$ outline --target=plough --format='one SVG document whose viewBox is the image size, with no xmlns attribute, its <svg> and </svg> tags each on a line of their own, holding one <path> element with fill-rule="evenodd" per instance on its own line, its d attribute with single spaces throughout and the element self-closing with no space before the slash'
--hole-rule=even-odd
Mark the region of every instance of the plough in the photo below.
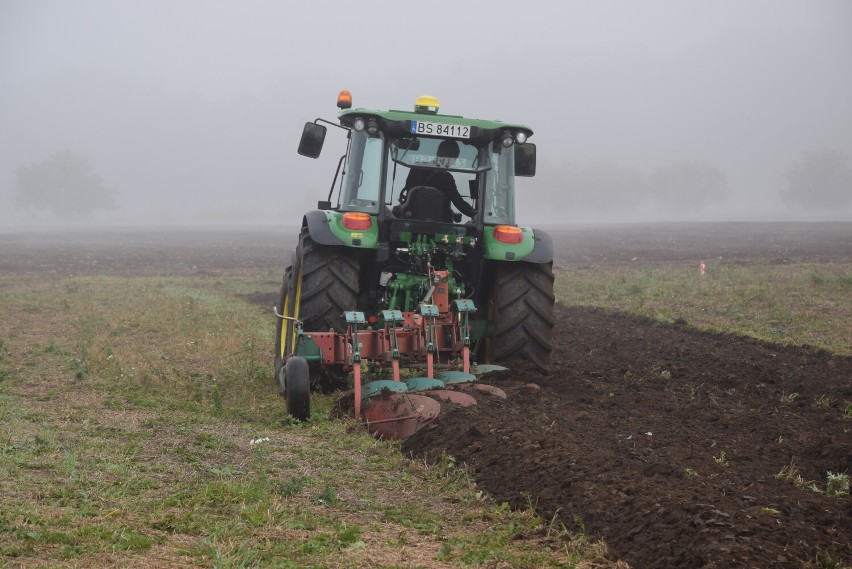
<svg viewBox="0 0 852 569">
<path fill-rule="evenodd" d="M 467 407 L 477 403 L 470 393 L 471 389 L 505 399 L 506 393 L 499 388 L 478 382 L 477 375 L 507 369 L 497 365 L 471 365 L 470 315 L 477 310 L 471 299 L 450 300 L 447 293 L 447 271 L 433 271 L 433 285 L 425 301 L 419 304 L 414 312 L 383 310 L 377 326 L 369 324 L 362 311 L 344 311 L 343 317 L 347 327 L 345 333 L 329 332 L 305 332 L 301 321 L 274 311 L 278 317 L 293 323 L 295 351 L 286 360 L 279 382 L 281 392 L 287 400 L 288 411 L 298 419 L 305 420 L 309 414 L 310 380 L 309 368 L 313 366 L 336 366 L 352 374 L 354 389 L 354 417 L 365 421 L 369 431 L 382 439 L 405 439 L 435 419 L 441 411 L 441 402 Z M 391 376 L 386 379 L 364 380 L 363 367 L 372 376 Z M 420 374 L 402 376 L 402 367 Z"/>
</svg>

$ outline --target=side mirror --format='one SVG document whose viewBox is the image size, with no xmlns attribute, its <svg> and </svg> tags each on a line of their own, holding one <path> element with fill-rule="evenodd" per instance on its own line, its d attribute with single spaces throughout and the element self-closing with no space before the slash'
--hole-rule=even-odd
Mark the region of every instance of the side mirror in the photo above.
<svg viewBox="0 0 852 569">
<path fill-rule="evenodd" d="M 534 143 L 514 144 L 515 176 L 530 177 L 535 176 L 536 164 L 536 147 Z"/>
<path fill-rule="evenodd" d="M 298 149 L 298 154 L 312 158 L 316 158 L 320 155 L 326 134 L 327 128 L 323 125 L 318 124 L 311 122 L 305 124 Z"/>
</svg>

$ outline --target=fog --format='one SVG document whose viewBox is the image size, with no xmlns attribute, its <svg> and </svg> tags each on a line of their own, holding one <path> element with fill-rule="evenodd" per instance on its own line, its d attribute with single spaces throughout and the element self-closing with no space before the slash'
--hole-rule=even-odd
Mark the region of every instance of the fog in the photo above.
<svg viewBox="0 0 852 569">
<path fill-rule="evenodd" d="M 356 107 L 410 109 L 418 95 L 435 95 L 444 113 L 525 123 L 533 128 L 538 151 L 538 174 L 517 184 L 518 221 L 525 224 L 569 222 L 719 220 L 852 220 L 852 187 L 823 200 L 818 183 L 811 201 L 785 198 L 790 171 L 811 153 L 826 152 L 852 161 L 852 3 L 845 0 L 666 1 L 460 2 L 437 0 L 428 3 L 315 1 L 294 6 L 280 2 L 0 0 L 0 225 L 9 228 L 64 223 L 127 225 L 158 224 L 291 225 L 328 194 L 337 160 L 345 148 L 343 132 L 331 128 L 321 159 L 313 160 L 295 154 L 303 124 L 318 117 L 335 120 L 337 91 L 350 89 Z M 81 217 L 17 206 L 14 198 L 18 167 L 38 165 L 63 149 L 86 158 L 106 185 L 116 190 L 114 207 Z"/>
</svg>

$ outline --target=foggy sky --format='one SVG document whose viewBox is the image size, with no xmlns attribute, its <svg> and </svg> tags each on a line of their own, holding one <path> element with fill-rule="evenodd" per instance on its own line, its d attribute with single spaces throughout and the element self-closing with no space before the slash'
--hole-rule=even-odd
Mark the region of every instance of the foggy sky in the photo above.
<svg viewBox="0 0 852 569">
<path fill-rule="evenodd" d="M 518 185 L 519 222 L 607 220 L 607 211 L 553 214 L 551 204 L 566 190 L 555 173 L 564 165 L 604 161 L 644 171 L 680 160 L 700 160 L 722 169 L 728 178 L 729 198 L 694 217 L 720 219 L 805 219 L 777 197 L 784 173 L 806 151 L 828 148 L 852 156 L 852 3 L 844 0 L 746 1 L 459 2 L 436 0 L 428 3 L 312 1 L 296 7 L 278 2 L 0 0 L 0 225 L 13 226 L 50 222 L 52 216 L 25 217 L 13 210 L 10 196 L 18 164 L 36 164 L 63 148 L 87 156 L 107 183 L 118 188 L 118 210 L 98 215 L 96 221 L 115 224 L 190 223 L 290 224 L 327 194 L 345 138 L 333 128 L 320 160 L 299 157 L 295 151 L 303 123 L 318 117 L 335 120 L 337 91 L 351 90 L 356 107 L 410 109 L 416 96 L 430 94 L 440 99 L 442 112 L 525 123 L 533 128 L 539 152 L 539 176 Z M 671 212 L 642 211 L 641 219 L 672 219 Z M 824 218 L 852 220 L 852 210 L 826 213 Z"/>
</svg>

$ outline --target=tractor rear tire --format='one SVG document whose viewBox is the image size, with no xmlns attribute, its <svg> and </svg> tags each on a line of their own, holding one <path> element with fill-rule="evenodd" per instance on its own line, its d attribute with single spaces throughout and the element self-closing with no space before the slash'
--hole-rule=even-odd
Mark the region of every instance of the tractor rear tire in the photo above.
<svg viewBox="0 0 852 569">
<path fill-rule="evenodd" d="M 296 356 L 288 358 L 285 365 L 286 388 L 285 392 L 287 413 L 291 416 L 300 421 L 307 421 L 310 417 L 310 376 L 309 367 L 307 361 L 301 357 Z"/>
<path fill-rule="evenodd" d="M 493 304 L 492 322 L 494 333 L 491 342 L 491 360 L 495 362 L 507 362 L 521 360 L 529 361 L 542 372 L 548 372 L 553 347 L 554 307 L 555 300 L 552 263 L 501 262 L 494 265 L 492 298 Z"/>
<path fill-rule="evenodd" d="M 342 312 L 355 310 L 358 295 L 360 263 L 351 250 L 343 246 L 327 246 L 316 244 L 305 229 L 300 240 L 300 250 L 297 255 L 299 266 L 296 282 L 300 284 L 299 313 L 297 317 L 302 321 L 306 332 L 326 332 L 332 329 L 339 333 L 344 333 L 348 327 Z"/>
</svg>

